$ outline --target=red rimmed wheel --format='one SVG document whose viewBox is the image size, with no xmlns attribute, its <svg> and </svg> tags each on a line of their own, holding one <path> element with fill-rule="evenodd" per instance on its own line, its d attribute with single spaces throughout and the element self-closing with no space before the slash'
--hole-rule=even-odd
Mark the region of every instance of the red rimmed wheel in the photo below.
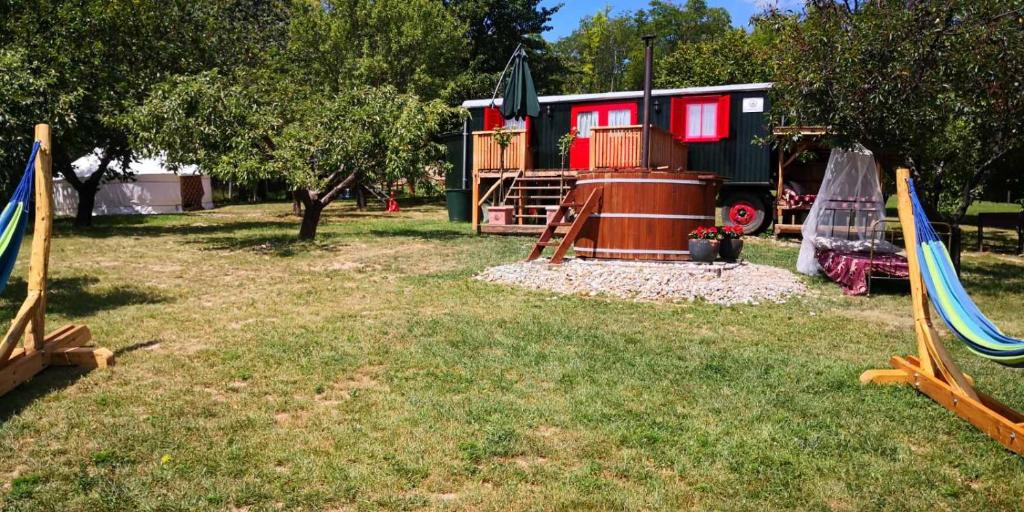
<svg viewBox="0 0 1024 512">
<path fill-rule="evenodd" d="M 745 234 L 754 234 L 760 231 L 765 227 L 767 217 L 765 200 L 758 195 L 750 192 L 737 191 L 729 193 L 725 197 L 721 210 L 722 222 L 726 225 L 735 225 L 742 226 Z"/>
</svg>

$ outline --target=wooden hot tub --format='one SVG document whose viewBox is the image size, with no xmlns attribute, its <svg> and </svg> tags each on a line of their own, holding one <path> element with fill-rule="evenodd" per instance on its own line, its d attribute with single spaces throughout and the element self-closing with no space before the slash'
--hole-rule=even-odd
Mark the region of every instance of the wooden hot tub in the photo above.
<svg viewBox="0 0 1024 512">
<path fill-rule="evenodd" d="M 573 245 L 577 257 L 590 258 L 676 261 L 690 259 L 688 248 L 689 233 L 700 226 L 715 225 L 715 199 L 722 180 L 715 174 L 696 172 L 666 172 L 642 170 L 618 170 L 603 169 L 578 173 L 575 196 L 584 200 L 596 188 L 603 188 L 603 197 L 596 210 L 586 221 Z"/>
</svg>

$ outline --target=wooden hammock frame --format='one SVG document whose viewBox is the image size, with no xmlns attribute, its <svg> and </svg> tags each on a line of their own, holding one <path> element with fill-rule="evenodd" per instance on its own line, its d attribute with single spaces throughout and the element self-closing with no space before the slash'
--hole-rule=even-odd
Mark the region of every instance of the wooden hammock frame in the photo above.
<svg viewBox="0 0 1024 512">
<path fill-rule="evenodd" d="M 44 337 L 47 297 L 47 281 L 52 225 L 52 164 L 50 126 L 43 124 L 35 126 L 35 140 L 40 141 L 40 147 L 36 157 L 34 181 L 35 197 L 35 215 L 31 254 L 28 272 L 28 294 L 5 336 L 0 342 L 0 396 L 28 380 L 50 365 L 77 366 L 88 368 L 106 367 L 114 364 L 114 354 L 106 348 L 84 347 L 91 341 L 91 333 L 85 325 L 67 325 Z M 23 337 L 23 347 L 16 347 Z"/>
<path fill-rule="evenodd" d="M 865 371 L 860 378 L 861 384 L 909 384 L 941 405 L 966 420 L 1015 453 L 1024 456 L 1024 415 L 976 389 L 972 378 L 962 372 L 940 340 L 930 318 L 929 300 L 923 280 L 916 250 L 916 230 L 908 183 L 910 171 L 902 168 L 897 170 L 898 204 L 899 218 L 903 230 L 910 276 L 913 312 L 918 352 L 917 356 L 893 356 L 890 361 L 894 369 L 878 369 Z"/>
</svg>

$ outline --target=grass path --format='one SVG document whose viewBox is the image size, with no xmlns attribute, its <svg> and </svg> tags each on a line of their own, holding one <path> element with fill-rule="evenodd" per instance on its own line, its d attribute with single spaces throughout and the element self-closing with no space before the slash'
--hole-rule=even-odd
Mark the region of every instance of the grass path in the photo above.
<svg viewBox="0 0 1024 512">
<path fill-rule="evenodd" d="M 293 242 L 298 225 L 285 204 L 231 207 L 182 216 L 106 219 L 82 235 L 58 224 L 53 250 L 51 322 L 86 322 L 103 345 L 118 351 L 118 367 L 84 374 L 52 369 L 0 400 L 0 504 L 6 510 L 679 510 L 1016 510 L 1024 493 L 1024 461 L 906 387 L 859 387 L 858 374 L 912 348 L 909 300 L 900 294 L 848 299 L 821 281 L 812 281 L 813 295 L 784 305 L 719 307 L 705 304 L 659 305 L 594 298 L 561 297 L 474 281 L 471 276 L 488 266 L 521 258 L 530 239 L 472 236 L 465 225 L 448 224 L 437 207 L 414 208 L 397 216 L 332 208 L 314 245 Z M 1024 260 L 1012 256 L 967 255 L 964 276 L 982 307 L 1011 334 L 1024 335 Z M 956 356 L 987 391 L 1024 407 L 1022 374 L 975 359 L 950 342 Z M 758 239 L 747 251 L 753 261 L 790 267 L 797 247 Z M 3 318 L 11 318 L 26 285 L 16 278 L 0 302 Z"/>
</svg>

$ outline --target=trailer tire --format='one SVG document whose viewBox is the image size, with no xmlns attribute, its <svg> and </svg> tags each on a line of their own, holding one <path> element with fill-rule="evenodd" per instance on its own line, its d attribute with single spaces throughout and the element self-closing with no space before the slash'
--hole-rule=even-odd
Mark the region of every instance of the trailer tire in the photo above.
<svg viewBox="0 0 1024 512">
<path fill-rule="evenodd" d="M 744 227 L 744 233 L 749 235 L 756 234 L 764 230 L 769 225 L 765 199 L 759 194 L 747 191 L 728 192 L 724 197 L 721 209 L 722 224 L 727 226 L 738 225 Z"/>
</svg>

